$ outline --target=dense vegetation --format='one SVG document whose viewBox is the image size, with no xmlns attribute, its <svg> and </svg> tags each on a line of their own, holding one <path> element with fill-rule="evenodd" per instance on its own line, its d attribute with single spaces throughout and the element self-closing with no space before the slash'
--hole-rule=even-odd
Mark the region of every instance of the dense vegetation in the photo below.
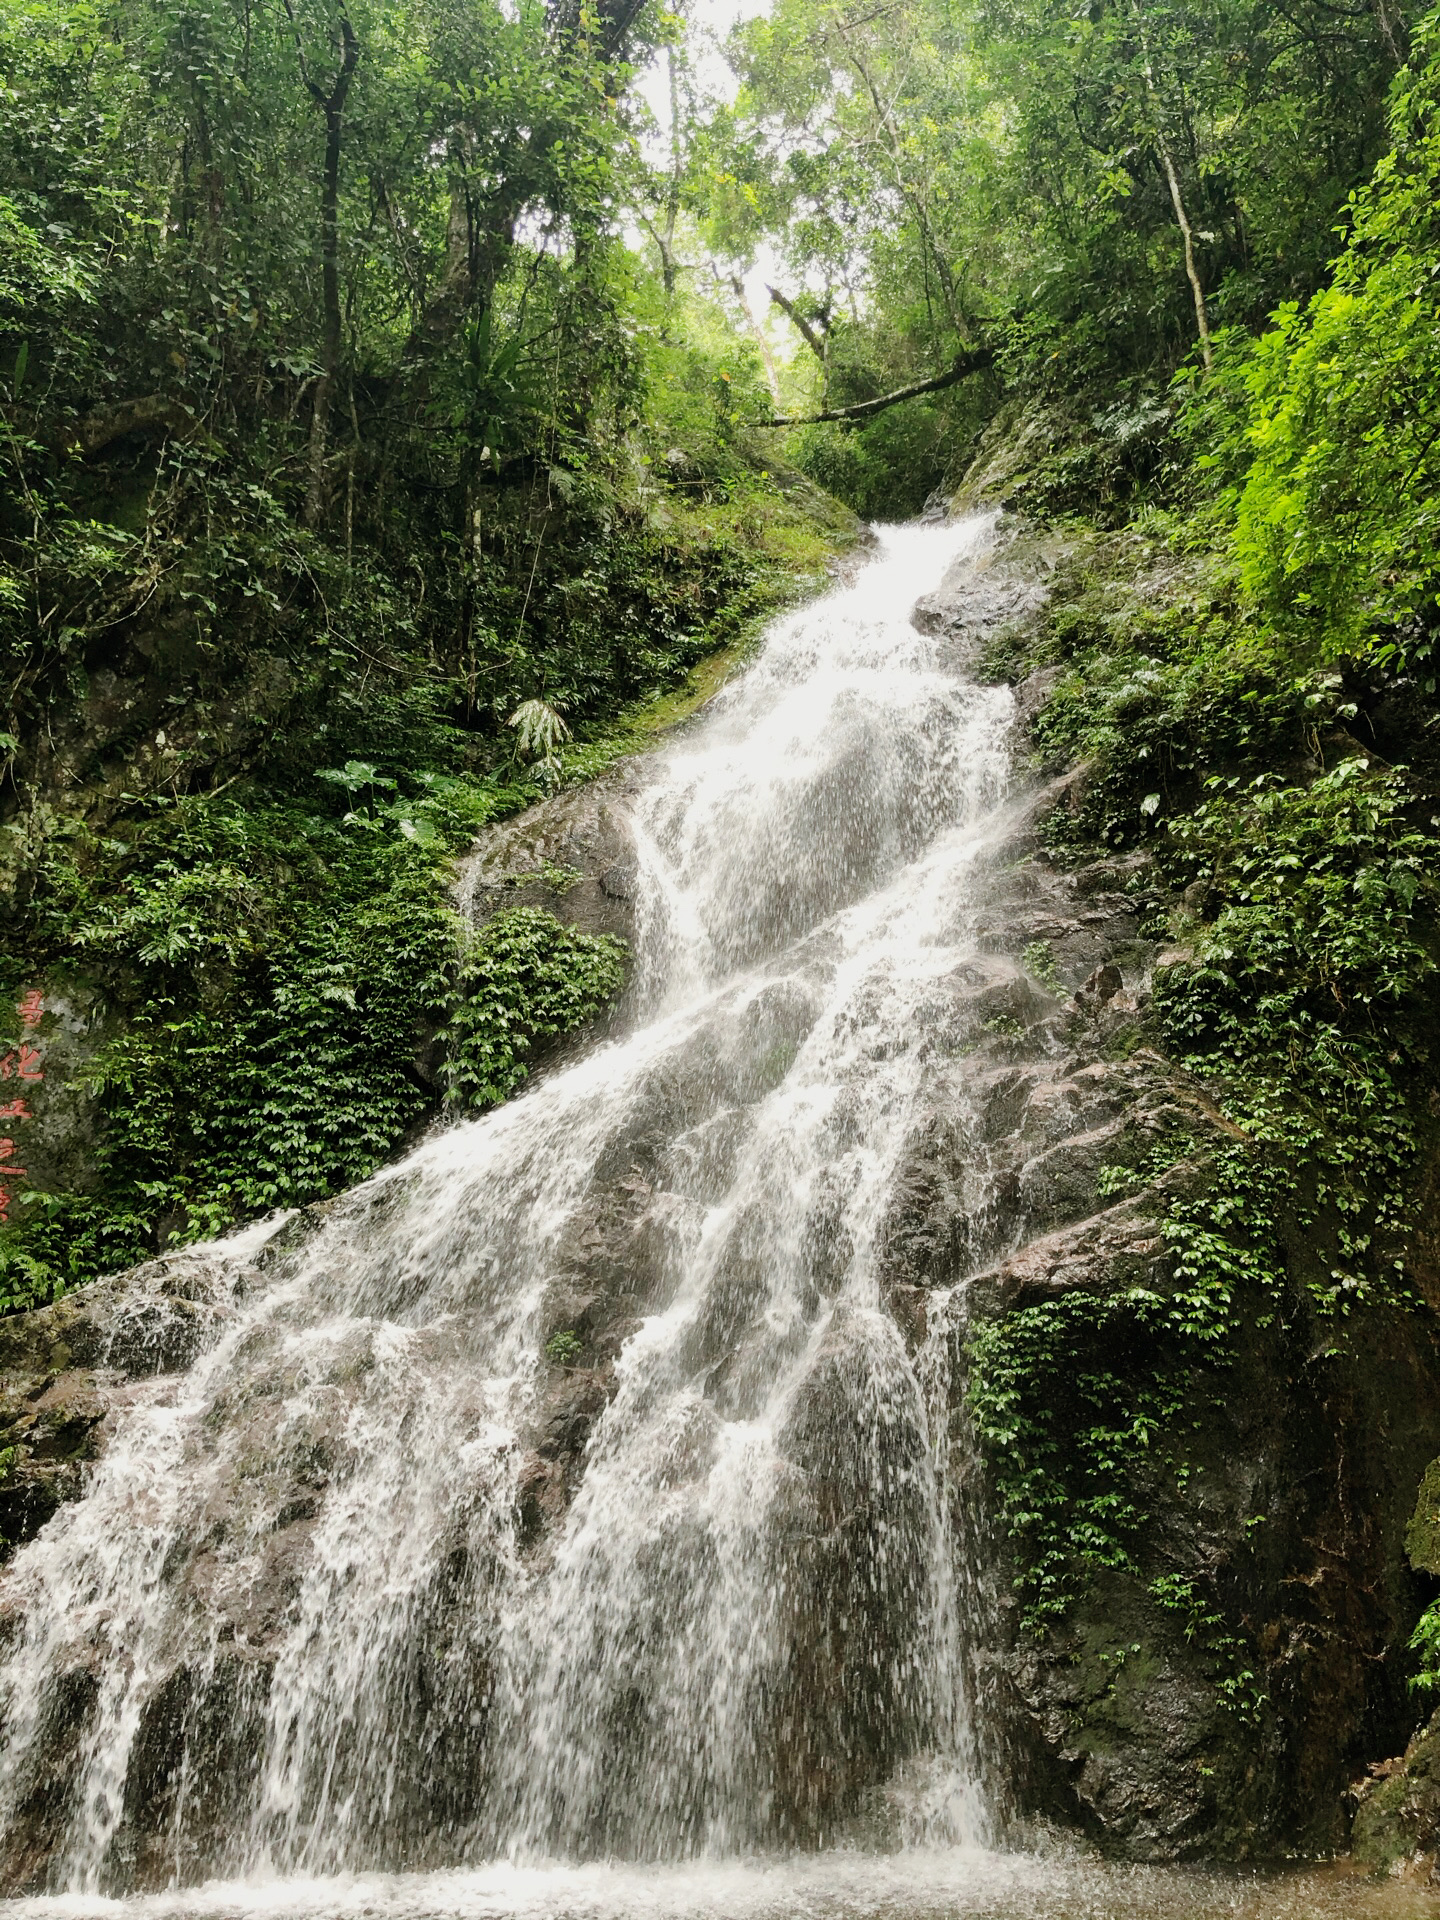
<svg viewBox="0 0 1440 1920">
<path fill-rule="evenodd" d="M 820 565 L 846 518 L 789 474 L 790 499 L 736 425 L 760 403 L 759 361 L 714 302 L 682 290 L 623 239 L 623 221 L 653 195 L 632 76 L 678 28 L 649 8 L 284 4 L 27 4 L 0 20 L 0 624 L 7 1006 L 43 987 L 50 1085 L 22 1087 L 6 1160 L 30 1175 L 7 1183 L 0 1296 L 16 1304 L 274 1205 L 312 1199 L 368 1172 L 439 1103 L 501 1099 L 522 1077 L 529 1043 L 588 1016 L 616 983 L 614 954 L 517 924 L 510 955 L 529 954 L 529 997 L 499 992 L 501 943 L 468 935 L 448 908 L 448 860 L 480 824 L 599 764 L 664 690 Z"/>
<path fill-rule="evenodd" d="M 1042 1631 L 1097 1569 L 1135 1569 L 1156 1459 L 1183 1473 L 1186 1408 L 1249 1328 L 1403 1304 L 1418 1171 L 1433 1148 L 1440 462 L 1440 26 L 1395 4 L 1001 0 L 782 0 L 729 38 L 730 90 L 708 94 L 699 28 L 645 0 L 451 5 L 449 0 L 17 0 L 0 22 L 0 544 L 7 985 L 15 1046 L 72 1035 L 75 1157 L 11 1194 L 0 1293 L 11 1306 L 276 1204 L 304 1201 L 364 1175 L 443 1102 L 506 1098 L 538 1042 L 592 1016 L 620 982 L 622 955 L 526 908 L 475 934 L 449 912 L 448 862 L 479 825 L 600 764 L 659 693 L 817 566 L 845 523 L 800 472 L 863 514 L 917 510 L 988 448 L 1026 446 L 1002 485 L 1031 518 L 1065 521 L 1073 544 L 1044 619 L 989 662 L 996 674 L 1053 669 L 1032 733 L 1038 764 L 1090 770 L 1048 831 L 1057 859 L 1145 853 L 1171 902 L 1151 930 L 1180 955 L 1157 978 L 1155 1033 L 1212 1088 L 1229 1145 L 1153 1140 L 1107 1174 L 1111 1192 L 1156 1191 L 1176 1261 L 1170 1294 L 1068 1295 L 981 1330 L 973 1405 L 1012 1528 L 1030 1621 Z M 1232 1705 L 1253 1706 L 1244 1654 L 1215 1595 L 1147 1572 L 1152 1597 L 1212 1646 Z M 775 283 L 756 312 L 756 260 Z"/>
</svg>

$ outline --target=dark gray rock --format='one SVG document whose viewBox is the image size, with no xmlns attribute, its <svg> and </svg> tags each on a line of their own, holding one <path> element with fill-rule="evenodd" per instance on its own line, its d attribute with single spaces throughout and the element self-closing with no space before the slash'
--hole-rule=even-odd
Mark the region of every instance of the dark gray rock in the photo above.
<svg viewBox="0 0 1440 1920">
<path fill-rule="evenodd" d="M 41 1528 L 60 1504 L 82 1493 L 86 1469 L 103 1451 L 111 1413 L 124 1407 L 136 1384 L 185 1370 L 232 1322 L 234 1302 L 265 1265 L 308 1229 L 303 1217 L 268 1234 L 257 1229 L 226 1248 L 182 1250 L 69 1294 L 50 1307 L 0 1319 L 0 1553 L 6 1557 Z"/>
<path fill-rule="evenodd" d="M 539 906 L 586 932 L 615 934 L 633 940 L 636 856 L 625 813 L 625 797 L 643 777 L 643 762 L 631 759 L 587 784 L 567 789 L 484 832 L 459 867 L 455 892 L 462 911 L 479 926 L 499 912 L 515 906 Z"/>
<path fill-rule="evenodd" d="M 1355 1807 L 1351 1849 L 1358 1863 L 1375 1870 L 1440 1885 L 1440 1715 L 1438 1711 L 1410 1742 L 1402 1756 L 1373 1764 L 1350 1791 Z"/>
</svg>

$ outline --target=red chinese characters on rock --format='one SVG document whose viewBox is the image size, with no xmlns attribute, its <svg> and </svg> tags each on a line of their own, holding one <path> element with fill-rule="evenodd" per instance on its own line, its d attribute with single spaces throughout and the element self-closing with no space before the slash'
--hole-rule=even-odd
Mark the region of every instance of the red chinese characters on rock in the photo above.
<svg viewBox="0 0 1440 1920">
<path fill-rule="evenodd" d="M 39 1048 L 24 1038 L 0 1058 L 0 1079 L 36 1083 L 44 1079 Z M 9 1221 L 14 1182 L 28 1179 L 28 1170 L 15 1160 L 16 1144 L 12 1137 L 0 1136 L 0 1224 Z M 42 991 L 34 988 L 23 996 L 17 1007 L 22 1033 L 33 1033 L 39 1026 L 44 1011 Z M 25 1097 L 21 1095 L 0 1101 L 0 1120 L 27 1120 L 33 1117 Z"/>
<path fill-rule="evenodd" d="M 24 1179 L 28 1177 L 28 1169 L 14 1162 L 15 1142 L 10 1137 L 0 1137 L 0 1180 Z M 11 1195 L 7 1187 L 0 1186 L 0 1221 L 8 1220 Z"/>
</svg>

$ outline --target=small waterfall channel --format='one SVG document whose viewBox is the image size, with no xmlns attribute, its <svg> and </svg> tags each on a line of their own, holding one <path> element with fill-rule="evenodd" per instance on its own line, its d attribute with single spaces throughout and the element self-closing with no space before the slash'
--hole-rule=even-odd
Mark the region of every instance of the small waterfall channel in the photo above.
<svg viewBox="0 0 1440 1920">
<path fill-rule="evenodd" d="M 972 873 L 1005 792 L 1009 692 L 972 685 L 909 614 L 950 565 L 987 550 L 991 516 L 953 526 L 892 528 L 852 584 L 776 624 L 757 663 L 657 760 L 632 810 L 638 860 L 640 1025 L 483 1119 L 452 1128 L 339 1202 L 299 1251 L 277 1257 L 273 1222 L 206 1251 L 229 1276 L 222 1336 L 186 1373 L 139 1389 L 86 1492 L 20 1554 L 6 1581 L 0 1824 L 37 1832 L 51 1888 L 108 1892 L 210 1872 L 316 1874 L 484 1859 L 671 1858 L 830 1842 L 860 1810 L 959 1840 L 983 1835 L 934 1369 L 910 1353 L 880 1295 L 881 1251 L 893 1170 L 913 1119 L 935 988 L 968 951 Z M 544 1349 L 567 1243 L 585 1196 L 643 1166 L 649 1204 L 630 1233 L 633 1320 L 570 1507 L 537 1543 L 525 1525 L 527 1448 L 553 1369 Z"/>
</svg>

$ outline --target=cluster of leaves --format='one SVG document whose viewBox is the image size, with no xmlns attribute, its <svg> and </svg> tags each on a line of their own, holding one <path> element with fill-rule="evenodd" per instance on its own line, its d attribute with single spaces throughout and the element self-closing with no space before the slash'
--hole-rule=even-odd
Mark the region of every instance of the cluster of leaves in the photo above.
<svg viewBox="0 0 1440 1920">
<path fill-rule="evenodd" d="M 507 1100 L 528 1075 L 527 1058 L 537 1039 L 566 1034 L 594 1019 L 621 989 L 625 974 L 626 943 L 616 936 L 587 934 L 534 906 L 500 912 L 473 940 L 459 968 L 456 1000 L 446 1031 L 445 1083 L 451 1100 L 481 1108 Z"/>
<path fill-rule="evenodd" d="M 1175 827 L 1175 864 L 1180 875 L 1198 870 L 1223 902 L 1192 962 L 1160 972 L 1155 999 L 1172 1045 L 1191 1069 L 1224 1079 L 1231 1118 L 1304 1182 L 1305 1200 L 1291 1209 L 1296 1227 L 1330 1248 L 1334 1264 L 1312 1278 L 1311 1293 L 1323 1309 L 1343 1312 L 1371 1297 L 1376 1272 L 1401 1271 L 1406 1180 L 1417 1153 L 1416 1098 L 1435 1057 L 1436 838 L 1432 826 L 1416 826 L 1416 796 L 1401 777 L 1354 756 L 1302 788 L 1263 776 L 1245 788 L 1216 780 L 1213 799 Z"/>
<path fill-rule="evenodd" d="M 1440 624 L 1440 268 L 1440 16 L 1432 13 L 1417 32 L 1413 61 L 1398 83 L 1391 104 L 1392 149 L 1348 209 L 1348 240 L 1330 284 L 1308 302 L 1283 307 L 1248 365 L 1250 461 L 1238 502 L 1238 544 L 1247 588 L 1273 621 L 1298 638 L 1336 654 L 1364 652 L 1412 671 L 1433 691 Z"/>
<path fill-rule="evenodd" d="M 1156 1437 L 1182 1404 L 1173 1374 L 1155 1369 L 1155 1345 L 1166 1318 L 1166 1302 L 1138 1287 L 1109 1297 L 1079 1289 L 983 1323 L 969 1341 L 970 1405 L 977 1435 L 995 1464 L 1001 1518 L 1017 1548 L 1026 1624 L 1035 1631 L 1065 1614 L 1080 1586 L 1099 1569 L 1133 1569 L 1132 1547 L 1146 1516 L 1136 1476 Z"/>
<path fill-rule="evenodd" d="M 1032 734 L 1043 766 L 1057 770 L 1086 760 L 1092 771 L 1070 806 L 1054 813 L 1045 831 L 1053 851 L 1078 855 L 1098 843 L 1116 851 L 1151 844 L 1193 804 L 1210 769 L 1218 765 L 1264 768 L 1289 749 L 1305 719 L 1313 717 L 1307 694 L 1262 640 L 1242 627 L 1230 569 L 1208 556 L 1200 563 L 1167 553 L 1162 542 L 1131 531 L 1083 553 L 1064 567 L 1039 641 L 1017 660 L 1007 659 L 1003 637 L 995 649 L 991 669 L 1006 675 L 1043 665 L 1061 669 Z"/>
<path fill-rule="evenodd" d="M 1171 1200 L 1165 1229 L 1172 1257 L 1169 1283 L 1163 1290 L 1136 1284 L 1102 1292 L 1080 1287 L 981 1324 L 970 1341 L 970 1403 L 978 1435 L 992 1458 L 1003 1520 L 1016 1546 L 1025 1622 L 1035 1632 L 1060 1619 L 1090 1580 L 1104 1569 L 1142 1577 L 1140 1549 L 1152 1501 L 1163 1484 L 1186 1470 L 1174 1451 L 1177 1428 L 1205 1378 L 1227 1365 L 1238 1301 L 1258 1288 L 1271 1295 L 1282 1279 L 1275 1248 L 1257 1227 L 1252 1204 L 1263 1189 L 1272 1201 L 1284 1190 L 1283 1178 L 1266 1168 L 1257 1182 L 1241 1154 L 1222 1154 L 1212 1184 Z M 1164 1176 L 1183 1163 L 1192 1142 L 1177 1136 L 1154 1142 L 1139 1167 L 1115 1167 L 1107 1191 Z"/>
<path fill-rule="evenodd" d="M 1430 1694 L 1440 1691 L 1440 1603 L 1432 1602 L 1423 1613 L 1408 1644 L 1410 1650 L 1418 1656 L 1418 1669 L 1413 1682 L 1418 1691 Z"/>
<path fill-rule="evenodd" d="M 1250 1662 L 1251 1651 L 1193 1579 L 1178 1573 L 1158 1575 L 1147 1587 L 1148 1598 L 1163 1611 L 1178 1617 L 1186 1643 L 1198 1644 L 1214 1663 L 1216 1693 L 1223 1708 L 1243 1719 L 1255 1720 L 1266 1700 Z"/>
</svg>

